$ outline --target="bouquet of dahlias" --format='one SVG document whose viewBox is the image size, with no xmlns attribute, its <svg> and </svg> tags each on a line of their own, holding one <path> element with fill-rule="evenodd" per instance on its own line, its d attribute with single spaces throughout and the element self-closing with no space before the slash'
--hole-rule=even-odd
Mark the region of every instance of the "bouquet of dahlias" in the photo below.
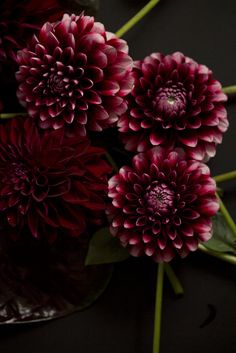
<svg viewBox="0 0 236 353">
<path fill-rule="evenodd" d="M 153 352 L 159 352 L 161 301 L 164 269 L 176 293 L 183 290 L 168 262 L 177 256 L 184 258 L 192 251 L 199 249 L 229 262 L 236 263 L 236 257 L 221 245 L 225 243 L 225 236 L 218 231 L 224 227 L 228 242 L 234 242 L 236 226 L 220 198 L 216 183 L 236 177 L 234 172 L 212 178 L 209 167 L 205 163 L 214 156 L 228 125 L 225 103 L 232 88 L 222 88 L 210 69 L 179 52 L 166 55 L 157 52 L 135 62 L 129 55 L 127 42 L 119 38 L 159 2 L 152 0 L 133 18 L 115 34 L 106 31 L 103 24 L 80 12 L 76 14 L 64 13 L 61 5 L 54 0 L 47 2 L 46 8 L 36 0 L 21 2 L 14 13 L 8 13 L 13 0 L 3 7 L 1 24 L 0 59 L 2 80 L 8 82 L 1 93 L 0 156 L 1 268 L 0 277 L 2 300 L 0 322 L 24 322 L 57 317 L 88 306 L 103 292 L 111 276 L 111 263 L 124 260 L 129 256 L 148 256 L 158 264 L 157 300 Z"/>
</svg>

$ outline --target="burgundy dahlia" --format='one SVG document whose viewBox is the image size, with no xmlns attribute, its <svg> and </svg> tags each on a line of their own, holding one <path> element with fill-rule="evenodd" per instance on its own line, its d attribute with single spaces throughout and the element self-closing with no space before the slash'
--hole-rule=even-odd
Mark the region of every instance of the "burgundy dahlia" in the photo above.
<svg viewBox="0 0 236 353">
<path fill-rule="evenodd" d="M 102 24 L 94 21 L 93 17 L 82 15 L 78 16 L 65 14 L 61 22 L 47 23 L 42 27 L 38 37 L 34 37 L 28 48 L 20 51 L 18 57 L 20 66 L 17 78 L 19 82 L 18 97 L 21 103 L 26 106 L 28 111 L 31 116 L 38 119 L 40 127 L 57 129 L 65 125 L 74 126 L 80 135 L 86 135 L 86 129 L 98 131 L 115 123 L 120 115 L 126 111 L 127 107 L 124 97 L 131 91 L 133 81 L 131 77 L 132 60 L 128 55 L 128 47 L 125 41 L 119 39 L 113 34 L 106 32 Z"/>
<path fill-rule="evenodd" d="M 37 127 L 32 124 L 32 119 L 28 118 L 24 120 L 19 117 L 0 126 L 0 229 L 4 232 L 15 238 L 24 232 L 31 233 L 33 237 L 38 238 L 45 236 L 52 242 L 60 232 L 73 236 L 78 236 L 85 231 L 88 224 L 101 224 L 104 219 L 104 200 L 107 190 L 107 174 L 111 172 L 111 168 L 102 158 L 104 153 L 103 149 L 90 146 L 87 137 L 65 138 L 63 129 L 41 133 Z"/>
<path fill-rule="evenodd" d="M 123 246 L 128 248 L 131 255 L 136 256 L 146 255 L 152 257 L 155 262 L 168 262 L 177 254 L 184 258 L 190 251 L 196 250 L 200 241 L 206 241 L 210 239 L 212 230 L 212 224 L 211 217 L 217 212 L 219 205 L 215 195 L 216 189 L 215 181 L 210 176 L 209 168 L 204 164 L 198 161 L 186 159 L 186 155 L 180 148 L 170 152 L 161 147 L 155 147 L 145 153 L 140 153 L 133 158 L 132 167 L 122 167 L 119 172 L 109 180 L 109 196 L 113 201 L 107 212 L 111 225 L 110 229 L 113 235 L 119 238 Z"/>
<path fill-rule="evenodd" d="M 190 158 L 201 160 L 207 159 L 214 156 L 217 144 L 221 143 L 223 134 L 227 129 L 228 125 L 227 114 L 224 105 L 227 98 L 222 91 L 221 84 L 213 78 L 212 71 L 180 53 L 176 53 L 165 56 L 159 53 L 152 54 L 141 61 L 134 62 L 134 73 L 135 83 L 128 100 L 129 104 L 129 109 L 121 118 L 118 123 L 123 141 L 127 150 L 142 152 L 153 146 L 159 145 L 173 148 L 182 147 L 187 153 Z"/>
</svg>

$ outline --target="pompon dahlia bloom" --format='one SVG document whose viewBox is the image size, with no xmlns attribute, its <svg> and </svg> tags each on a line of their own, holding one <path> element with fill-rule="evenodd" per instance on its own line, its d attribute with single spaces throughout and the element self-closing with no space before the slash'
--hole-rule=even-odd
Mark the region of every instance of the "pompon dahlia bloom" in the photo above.
<svg viewBox="0 0 236 353">
<path fill-rule="evenodd" d="M 90 146 L 87 137 L 65 138 L 63 129 L 49 131 L 43 132 L 37 128 L 30 118 L 24 120 L 19 117 L 0 126 L 0 230 L 16 238 L 22 233 L 29 232 L 34 238 L 46 237 L 52 242 L 60 232 L 72 236 L 78 236 L 85 231 L 88 224 L 101 224 L 104 219 L 104 212 L 105 206 L 104 199 L 107 193 L 107 174 L 111 172 L 111 168 L 102 158 L 104 150 L 100 148 Z"/>
<path fill-rule="evenodd" d="M 113 34 L 106 32 L 102 24 L 94 21 L 93 17 L 82 15 L 78 16 L 65 14 L 60 22 L 46 23 L 41 29 L 38 37 L 34 36 L 32 41 L 28 48 L 19 52 L 18 57 L 20 67 L 17 76 L 19 82 L 18 97 L 21 103 L 26 106 L 29 113 L 33 118 L 37 118 L 41 128 L 52 128 L 57 129 L 66 125 L 75 128 L 80 135 L 86 135 L 86 129 L 99 131 L 114 124 L 120 115 L 126 111 L 127 107 L 124 97 L 131 91 L 133 80 L 131 76 L 132 65 L 133 61 L 128 54 L 128 47 L 126 42 L 118 38 Z"/>
<path fill-rule="evenodd" d="M 132 167 L 122 167 L 119 172 L 109 180 L 109 196 L 112 200 L 112 204 L 107 211 L 111 225 L 110 229 L 113 235 L 119 238 L 123 246 L 127 247 L 131 255 L 136 256 L 146 255 L 152 257 L 155 262 L 168 262 L 177 254 L 184 258 L 190 251 L 196 250 L 200 241 L 207 241 L 211 238 L 212 224 L 211 217 L 216 213 L 219 207 L 217 199 L 215 195 L 216 189 L 215 181 L 210 176 L 209 168 L 201 162 L 187 159 L 183 150 L 168 151 L 160 147 L 155 147 L 145 153 L 140 153 L 133 158 Z"/>
<path fill-rule="evenodd" d="M 41 25 L 47 20 L 56 20 L 62 12 L 62 9 L 57 0 L 6 0 L 0 2 L 0 62 L 10 60 L 16 61 L 16 54 L 17 50 L 21 49 L 26 45 L 26 41 L 30 38 L 35 31 L 40 29 Z"/>
<path fill-rule="evenodd" d="M 189 157 L 198 160 L 206 160 L 215 155 L 216 145 L 222 142 L 222 135 L 227 129 L 228 125 L 227 114 L 224 104 L 227 99 L 222 90 L 221 84 L 213 78 L 212 71 L 205 66 L 197 63 L 189 57 L 185 57 L 182 53 L 177 52 L 166 56 L 159 53 L 155 53 L 148 56 L 142 61 L 135 62 L 133 71 L 135 80 L 134 86 L 128 100 L 129 104 L 129 109 L 121 118 L 118 123 L 122 138 L 127 150 L 142 152 L 153 146 L 159 145 L 173 148 L 180 147 L 186 151 Z"/>
</svg>

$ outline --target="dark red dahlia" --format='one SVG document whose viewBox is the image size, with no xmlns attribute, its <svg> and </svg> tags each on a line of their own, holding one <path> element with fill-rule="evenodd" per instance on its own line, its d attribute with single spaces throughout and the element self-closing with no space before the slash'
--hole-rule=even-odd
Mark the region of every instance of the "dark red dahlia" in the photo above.
<svg viewBox="0 0 236 353">
<path fill-rule="evenodd" d="M 212 224 L 211 217 L 216 213 L 219 207 L 217 199 L 215 195 L 216 189 L 215 181 L 210 176 L 209 168 L 204 164 L 198 161 L 186 159 L 186 154 L 181 150 L 168 151 L 161 147 L 155 147 L 145 153 L 140 153 L 133 158 L 132 167 L 122 167 L 117 175 L 113 176 L 109 181 L 109 196 L 112 200 L 112 206 L 107 210 L 111 225 L 110 229 L 113 235 L 119 238 L 123 246 L 127 247 L 132 256 L 146 255 L 152 257 L 155 262 L 168 262 L 177 254 L 184 258 L 190 251 L 196 250 L 200 241 L 207 241 L 211 238 Z"/>
<path fill-rule="evenodd" d="M 47 20 L 54 20 L 60 16 L 62 9 L 58 0 L 43 0 L 45 1 L 37 0 L 3 0 L 0 5 L 0 61 L 16 60 L 16 54 L 17 50 L 24 48 L 27 40 L 31 37 L 34 32 L 39 30 L 42 24 Z"/>
<path fill-rule="evenodd" d="M 87 137 L 65 138 L 63 129 L 41 133 L 37 127 L 32 124 L 32 119 L 28 118 L 24 120 L 19 117 L 0 126 L 0 227 L 4 233 L 8 232 L 14 238 L 25 232 L 30 232 L 34 238 L 47 237 L 52 242 L 59 232 L 69 235 L 78 236 L 85 231 L 88 224 L 101 224 L 104 219 L 104 200 L 107 190 L 107 174 L 111 172 L 111 167 L 101 158 L 105 151 L 100 148 L 90 146 Z"/>
<path fill-rule="evenodd" d="M 17 78 L 19 82 L 18 97 L 21 103 L 26 106 L 28 111 L 31 116 L 38 119 L 40 127 L 57 129 L 65 125 L 77 128 L 79 135 L 86 135 L 86 129 L 98 131 L 115 123 L 120 115 L 126 111 L 127 107 L 124 97 L 131 91 L 133 81 L 131 77 L 132 60 L 128 55 L 128 47 L 125 41 L 119 39 L 113 34 L 106 32 L 102 24 L 94 21 L 93 17 L 82 15 L 78 16 L 65 14 L 61 22 L 51 23 L 46 23 L 42 28 L 38 37 L 34 37 L 28 48 L 20 51 L 18 57 L 20 66 Z"/>
<path fill-rule="evenodd" d="M 172 148 L 181 147 L 185 150 L 190 158 L 201 160 L 207 159 L 214 156 L 217 144 L 221 143 L 223 134 L 227 129 L 228 125 L 227 114 L 224 105 L 227 98 L 222 91 L 221 84 L 213 78 L 212 71 L 180 53 L 176 53 L 165 56 L 159 53 L 152 54 L 141 61 L 135 62 L 134 69 L 135 84 L 128 100 L 129 104 L 129 109 L 121 118 L 118 123 L 123 141 L 127 150 L 142 152 L 155 145 L 167 146 Z"/>
</svg>

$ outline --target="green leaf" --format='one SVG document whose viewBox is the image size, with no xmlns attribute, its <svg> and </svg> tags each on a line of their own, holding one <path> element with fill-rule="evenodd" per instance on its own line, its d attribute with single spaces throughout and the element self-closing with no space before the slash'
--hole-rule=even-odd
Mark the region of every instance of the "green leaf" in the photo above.
<svg viewBox="0 0 236 353">
<path fill-rule="evenodd" d="M 89 245 L 89 249 L 87 255 L 85 263 L 87 265 L 94 265 L 111 263 L 123 261 L 129 257 L 129 253 L 125 248 L 121 246 L 119 240 L 116 238 L 112 237 L 110 233 L 108 228 L 103 228 L 95 233 L 92 238 Z"/>
<path fill-rule="evenodd" d="M 218 213 L 213 219 L 213 236 L 208 242 L 204 243 L 204 246 L 209 249 L 212 250 L 219 252 L 227 253 L 236 254 L 236 240 L 231 230 L 225 221 L 221 213 Z"/>
</svg>

